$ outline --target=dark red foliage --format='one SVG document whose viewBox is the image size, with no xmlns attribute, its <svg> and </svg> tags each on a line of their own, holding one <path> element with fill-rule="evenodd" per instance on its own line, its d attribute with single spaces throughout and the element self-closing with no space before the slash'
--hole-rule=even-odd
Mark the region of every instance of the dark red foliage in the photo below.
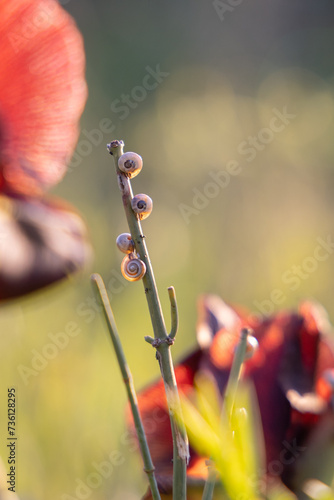
<svg viewBox="0 0 334 500">
<path fill-rule="evenodd" d="M 198 349 L 176 366 L 176 377 L 180 393 L 190 395 L 193 390 L 194 377 L 200 373 L 206 373 L 214 378 L 219 389 L 223 394 L 229 374 L 235 346 L 238 341 L 241 327 L 249 326 L 254 329 L 254 336 L 258 339 L 259 347 L 252 358 L 244 363 L 243 377 L 252 381 L 256 390 L 264 434 L 266 457 L 266 469 L 263 473 L 269 487 L 282 478 L 289 487 L 293 488 L 293 475 L 297 461 L 303 454 L 302 445 L 332 411 L 330 403 L 333 393 L 334 353 L 328 334 L 330 327 L 325 313 L 321 306 L 311 302 L 302 303 L 297 312 L 284 311 L 267 318 L 255 321 L 252 317 L 227 305 L 218 296 L 202 296 L 199 301 L 199 318 L 197 327 Z M 172 486 L 172 440 L 162 381 L 141 392 L 139 403 L 161 491 L 169 493 Z M 189 485 L 206 479 L 205 457 L 199 457 L 192 449 L 188 471 Z"/>
</svg>

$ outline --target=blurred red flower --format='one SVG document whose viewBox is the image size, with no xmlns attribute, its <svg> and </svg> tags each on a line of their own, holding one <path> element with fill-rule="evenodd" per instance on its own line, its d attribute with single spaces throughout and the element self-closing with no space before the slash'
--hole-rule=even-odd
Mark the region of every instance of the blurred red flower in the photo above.
<svg viewBox="0 0 334 500">
<path fill-rule="evenodd" d="M 267 486 L 272 487 L 281 479 L 294 491 L 293 479 L 298 459 L 303 458 L 304 444 L 333 412 L 334 365 L 334 351 L 328 334 L 330 327 L 326 314 L 321 306 L 310 301 L 302 303 L 297 312 L 280 312 L 270 317 L 256 320 L 245 312 L 227 305 L 217 296 L 208 295 L 200 297 L 197 330 L 198 348 L 175 367 L 175 372 L 180 394 L 190 397 L 194 390 L 195 377 L 204 373 L 215 379 L 220 393 L 224 392 L 229 375 L 235 347 L 240 337 L 241 328 L 251 326 L 260 345 L 253 357 L 244 363 L 243 377 L 252 381 L 256 390 L 264 435 L 266 458 L 266 469 L 260 472 L 266 479 Z M 172 439 L 163 383 L 159 381 L 146 389 L 139 396 L 139 406 L 145 427 L 159 486 L 163 493 L 170 493 L 172 488 Z M 197 485 L 207 478 L 206 457 L 200 457 L 192 449 L 188 472 L 189 485 Z M 188 499 L 202 498 L 189 492 Z M 147 498 L 152 498 L 148 492 Z"/>
<path fill-rule="evenodd" d="M 65 173 L 78 137 L 78 122 L 86 101 L 87 91 L 84 75 L 85 58 L 82 38 L 72 19 L 55 0 L 8 0 L 0 5 L 0 195 L 0 299 L 7 298 L 24 294 L 63 278 L 70 272 L 82 267 L 90 254 L 84 223 L 71 207 L 61 201 L 45 198 L 45 191 L 59 182 Z"/>
</svg>

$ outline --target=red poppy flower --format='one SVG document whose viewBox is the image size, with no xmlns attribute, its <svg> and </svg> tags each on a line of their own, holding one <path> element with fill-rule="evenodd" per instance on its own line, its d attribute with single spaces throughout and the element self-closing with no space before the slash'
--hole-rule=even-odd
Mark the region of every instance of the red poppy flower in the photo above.
<svg viewBox="0 0 334 500">
<path fill-rule="evenodd" d="M 86 100 L 87 91 L 84 76 L 84 52 L 82 39 L 72 19 L 55 0 L 8 0 L 0 5 L 0 214 L 0 298 L 6 298 L 23 294 L 62 278 L 72 271 L 83 266 L 90 252 L 86 239 L 84 224 L 74 210 L 60 201 L 44 198 L 45 191 L 60 181 L 66 170 L 66 166 L 73 152 L 78 135 L 78 122 Z"/>
<path fill-rule="evenodd" d="M 241 327 L 251 326 L 260 345 L 252 358 L 245 362 L 243 377 L 252 380 L 256 390 L 261 417 L 266 451 L 266 470 L 262 471 L 269 487 L 275 484 L 280 477 L 293 490 L 293 475 L 298 459 L 303 456 L 304 444 L 334 409 L 330 405 L 333 395 L 334 351 L 328 338 L 329 323 L 322 307 L 312 302 L 305 302 L 300 305 L 298 312 L 280 312 L 271 317 L 256 321 L 247 314 L 227 305 L 217 296 L 200 297 L 197 336 L 200 347 L 175 367 L 176 377 L 180 393 L 190 397 L 194 389 L 194 377 L 201 373 L 207 373 L 214 378 L 219 389 L 223 394 L 229 375 L 235 346 L 239 339 Z M 172 439 L 162 380 L 142 392 L 139 397 L 139 406 L 146 431 L 159 486 L 162 492 L 169 493 L 172 487 Z M 200 457 L 192 449 L 188 472 L 188 481 L 191 486 L 203 482 L 207 476 L 206 457 Z M 198 498 L 189 493 L 188 498 Z M 146 498 L 151 498 L 149 492 Z"/>
</svg>

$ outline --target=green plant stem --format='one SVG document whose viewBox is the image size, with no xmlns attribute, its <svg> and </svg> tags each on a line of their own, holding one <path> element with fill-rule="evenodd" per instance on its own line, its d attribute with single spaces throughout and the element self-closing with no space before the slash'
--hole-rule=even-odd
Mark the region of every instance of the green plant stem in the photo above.
<svg viewBox="0 0 334 500">
<path fill-rule="evenodd" d="M 169 336 L 172 339 L 174 339 L 176 335 L 178 328 L 178 312 L 176 300 L 176 296 L 174 286 L 173 288 L 172 286 L 168 288 L 169 297 L 171 306 L 171 330 Z"/>
<path fill-rule="evenodd" d="M 241 369 L 245 358 L 247 346 L 247 340 L 250 330 L 246 328 L 241 330 L 240 339 L 235 351 L 227 385 L 225 391 L 224 400 L 221 417 L 223 421 L 227 416 L 230 420 L 233 414 L 236 393 L 241 373 Z M 213 465 L 209 466 L 208 477 L 205 483 L 202 500 L 212 500 L 213 495 L 216 482 L 216 474 Z"/>
<path fill-rule="evenodd" d="M 186 500 L 186 470 L 189 459 L 189 449 L 186 431 L 182 418 L 182 413 L 170 349 L 171 340 L 167 333 L 157 289 L 153 271 L 140 222 L 131 207 L 131 200 L 133 196 L 130 180 L 118 167 L 118 159 L 123 153 L 124 142 L 115 140 L 108 145 L 109 151 L 113 156 L 124 208 L 129 228 L 138 256 L 146 264 L 146 273 L 142 279 L 148 304 L 154 334 L 156 351 L 165 388 L 170 417 L 173 442 L 173 500 Z M 175 321 L 176 315 L 172 321 L 172 333 L 176 334 Z"/>
<path fill-rule="evenodd" d="M 212 500 L 216 482 L 217 478 L 216 470 L 215 469 L 213 464 L 209 464 L 211 465 L 208 465 L 208 477 L 205 483 L 205 485 L 203 491 L 202 500 Z"/>
<path fill-rule="evenodd" d="M 239 381 L 242 365 L 245 359 L 246 352 L 247 346 L 247 340 L 250 330 L 244 327 L 241 331 L 241 335 L 240 340 L 236 348 L 230 372 L 228 381 L 225 392 L 224 399 L 224 407 L 230 416 L 232 415 L 235 399 L 237 389 Z"/>
<path fill-rule="evenodd" d="M 101 301 L 106 321 L 114 348 L 123 379 L 126 387 L 128 397 L 130 404 L 135 426 L 144 463 L 144 469 L 147 474 L 153 499 L 156 500 L 161 500 L 154 472 L 154 467 L 149 450 L 143 425 L 140 415 L 132 375 L 128 365 L 126 359 L 119 336 L 113 313 L 110 304 L 104 282 L 99 274 L 93 274 L 91 277 L 94 289 Z"/>
</svg>

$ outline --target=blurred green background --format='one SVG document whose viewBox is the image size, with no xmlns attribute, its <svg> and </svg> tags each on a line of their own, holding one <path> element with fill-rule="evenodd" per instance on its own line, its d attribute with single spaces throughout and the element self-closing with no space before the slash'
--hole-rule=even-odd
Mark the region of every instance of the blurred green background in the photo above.
<svg viewBox="0 0 334 500">
<path fill-rule="evenodd" d="M 169 322 L 168 285 L 176 286 L 181 326 L 173 352 L 175 360 L 195 346 L 196 300 L 200 293 L 217 293 L 229 302 L 241 304 L 255 313 L 296 307 L 301 298 L 312 297 L 321 302 L 334 320 L 333 285 L 334 249 L 322 247 L 322 260 L 317 259 L 319 239 L 334 241 L 333 152 L 334 75 L 333 60 L 334 32 L 334 2 L 299 0 L 216 2 L 70 0 L 61 2 L 74 18 L 85 39 L 89 98 L 81 123 L 82 130 L 69 173 L 53 193 L 73 203 L 86 218 L 95 253 L 95 261 L 85 274 L 35 295 L 2 305 L 0 319 L 0 348 L 2 380 L 1 429 L 5 433 L 7 387 L 16 386 L 18 410 L 18 493 L 25 500 L 89 498 L 94 499 L 139 499 L 146 486 L 139 457 L 127 440 L 124 421 L 125 392 L 105 327 L 92 300 L 89 274 L 98 271 L 105 279 L 128 359 L 138 390 L 159 375 L 153 350 L 142 339 L 152 331 L 141 283 L 128 283 L 119 276 L 122 256 L 115 246 L 115 237 L 127 230 L 112 160 L 105 147 L 113 139 L 124 139 L 126 150 L 141 154 L 145 167 L 132 183 L 135 193 L 148 193 L 154 200 L 154 212 L 143 224 L 168 326 Z M 76 333 L 64 348 L 47 348 L 54 334 L 74 329 Z M 30 368 L 43 349 L 51 357 L 32 373 L 22 375 L 22 366 Z M 113 456 L 114 464 L 99 482 L 95 465 Z M 6 461 L 7 453 L 4 441 L 0 442 L 0 453 Z M 279 301 L 273 302 L 273 290 L 280 290 Z"/>
</svg>

